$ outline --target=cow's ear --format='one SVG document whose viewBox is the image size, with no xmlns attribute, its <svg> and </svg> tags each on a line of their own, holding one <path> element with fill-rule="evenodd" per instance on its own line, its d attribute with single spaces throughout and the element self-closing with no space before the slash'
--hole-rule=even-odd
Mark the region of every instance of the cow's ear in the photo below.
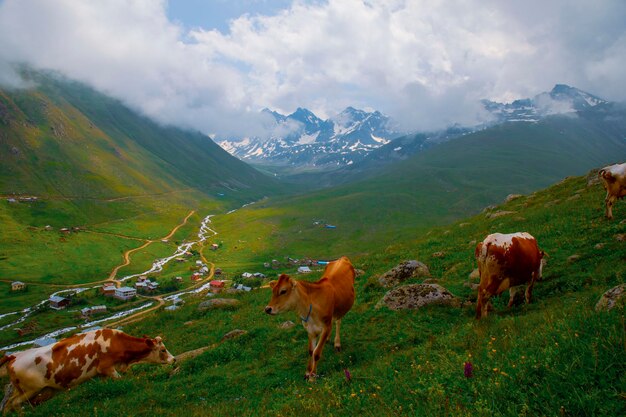
<svg viewBox="0 0 626 417">
<path fill-rule="evenodd" d="M 155 346 L 154 341 L 152 339 L 148 338 L 147 340 L 146 338 L 146 342 L 147 346 L 151 348 Z"/>
<path fill-rule="evenodd" d="M 157 336 L 156 338 L 155 336 L 154 342 L 157 344 L 161 344 L 162 342 L 162 338 L 161 336 Z"/>
<path fill-rule="evenodd" d="M 269 285 L 269 287 L 273 289 L 276 286 L 277 282 L 276 280 L 271 280 L 273 281 L 270 281 L 268 285 Z"/>
</svg>

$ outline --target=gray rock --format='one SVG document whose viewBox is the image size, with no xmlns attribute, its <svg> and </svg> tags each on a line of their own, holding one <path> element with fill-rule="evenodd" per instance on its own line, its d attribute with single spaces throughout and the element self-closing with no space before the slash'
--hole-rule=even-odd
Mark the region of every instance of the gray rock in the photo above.
<svg viewBox="0 0 626 417">
<path fill-rule="evenodd" d="M 248 333 L 246 330 L 236 329 L 227 333 L 222 337 L 222 341 L 235 338 Z"/>
<path fill-rule="evenodd" d="M 568 262 L 571 263 L 578 261 L 581 257 L 581 255 L 577 254 L 576 254 L 569 256 L 567 259 Z"/>
<path fill-rule="evenodd" d="M 609 290 L 603 294 L 597 303 L 595 307 L 595 311 L 609 311 L 615 307 L 619 307 L 624 308 L 626 301 L 626 284 L 622 284 Z"/>
<path fill-rule="evenodd" d="M 505 198 L 504 202 L 507 203 L 516 199 L 523 197 L 521 194 L 510 194 Z"/>
<path fill-rule="evenodd" d="M 478 280 L 480 277 L 478 268 L 476 268 L 468 275 L 468 279 L 471 280 Z"/>
<path fill-rule="evenodd" d="M 501 211 L 494 212 L 492 213 L 488 213 L 485 217 L 489 219 L 496 218 L 511 214 L 518 213 L 515 211 L 505 211 L 501 210 Z"/>
<path fill-rule="evenodd" d="M 239 300 L 234 299 L 217 298 L 204 301 L 198 305 L 198 310 L 203 311 L 212 309 L 225 308 L 233 308 L 239 306 L 240 303 Z"/>
<path fill-rule="evenodd" d="M 479 284 L 477 283 L 473 283 L 468 281 L 463 283 L 463 286 L 467 287 L 474 291 L 478 290 Z"/>
<path fill-rule="evenodd" d="M 443 287 L 436 284 L 413 284 L 396 288 L 388 292 L 376 306 L 378 308 L 385 306 L 392 310 L 411 309 L 418 309 L 427 305 L 434 304 L 439 304 L 453 306 L 457 307 L 461 305 L 460 300 Z"/>
<path fill-rule="evenodd" d="M 381 286 L 388 288 L 395 286 L 408 279 L 419 277 L 430 277 L 430 273 L 427 266 L 421 262 L 414 260 L 409 260 L 401 263 L 392 269 L 386 272 L 382 275 L 378 279 Z"/>
</svg>

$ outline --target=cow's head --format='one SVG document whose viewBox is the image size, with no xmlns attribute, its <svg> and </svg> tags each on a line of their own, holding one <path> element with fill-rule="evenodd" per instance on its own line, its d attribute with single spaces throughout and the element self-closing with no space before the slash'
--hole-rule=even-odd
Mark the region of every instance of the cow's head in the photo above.
<svg viewBox="0 0 626 417">
<path fill-rule="evenodd" d="M 147 338 L 146 343 L 151 350 L 145 359 L 145 362 L 166 364 L 171 364 L 175 362 L 175 358 L 167 349 L 163 343 L 162 338 L 158 336 L 153 339 Z"/>
<path fill-rule="evenodd" d="M 291 310 L 295 308 L 297 301 L 296 287 L 297 283 L 295 280 L 291 279 L 289 275 L 282 274 L 277 281 L 273 281 L 269 283 L 272 290 L 272 297 L 269 303 L 265 308 L 265 312 L 272 315 Z"/>
</svg>

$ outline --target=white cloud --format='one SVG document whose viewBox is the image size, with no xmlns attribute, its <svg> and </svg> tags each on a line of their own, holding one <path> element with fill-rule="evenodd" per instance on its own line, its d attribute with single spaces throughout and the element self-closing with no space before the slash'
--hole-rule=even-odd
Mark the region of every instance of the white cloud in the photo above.
<svg viewBox="0 0 626 417">
<path fill-rule="evenodd" d="M 265 106 L 287 112 L 306 106 L 324 118 L 348 106 L 377 108 L 400 121 L 405 129 L 427 129 L 441 127 L 453 122 L 469 124 L 485 117 L 476 101 L 483 98 L 506 99 L 532 96 L 559 83 L 567 83 L 613 100 L 626 100 L 624 70 L 626 58 L 626 3 L 620 0 L 574 0 L 510 2 L 491 0 L 460 1 L 403 0 L 331 0 L 327 2 L 295 1 L 291 7 L 272 16 L 246 15 L 232 21 L 229 33 L 197 29 L 189 32 L 166 18 L 166 2 L 108 0 L 84 2 L 69 0 L 6 0 L 0 4 L 0 62 L 26 62 L 38 68 L 53 68 L 117 97 L 161 121 L 226 135 L 256 135 L 267 131 L 268 119 L 257 111 Z M 11 76 L 0 66 L 0 82 Z"/>
</svg>

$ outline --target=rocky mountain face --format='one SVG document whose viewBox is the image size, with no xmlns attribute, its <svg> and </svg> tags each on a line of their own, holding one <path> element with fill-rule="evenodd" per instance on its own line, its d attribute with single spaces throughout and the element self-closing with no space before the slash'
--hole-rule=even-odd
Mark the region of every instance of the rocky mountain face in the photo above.
<svg viewBox="0 0 626 417">
<path fill-rule="evenodd" d="M 256 138 L 246 138 L 238 140 L 217 140 L 218 144 L 235 156 L 251 162 L 273 163 L 289 165 L 322 166 L 346 166 L 358 161 L 375 149 L 385 144 L 402 133 L 392 127 L 392 123 L 388 117 L 377 111 L 369 112 L 349 107 L 339 114 L 324 121 L 307 109 L 299 108 L 288 116 L 266 109 L 262 111 L 275 118 L 275 126 L 270 137 L 266 139 Z"/>
</svg>

